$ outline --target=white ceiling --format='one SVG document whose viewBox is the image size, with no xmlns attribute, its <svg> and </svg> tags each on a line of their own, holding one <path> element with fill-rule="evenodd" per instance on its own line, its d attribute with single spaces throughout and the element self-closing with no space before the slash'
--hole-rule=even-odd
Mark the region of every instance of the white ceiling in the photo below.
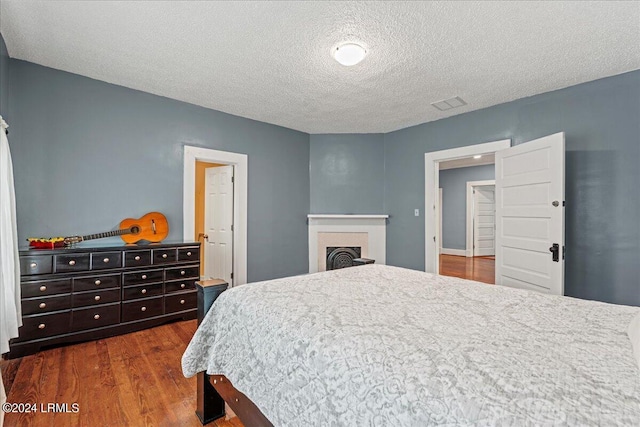
<svg viewBox="0 0 640 427">
<path fill-rule="evenodd" d="M 495 153 L 491 153 L 487 154 L 483 154 L 481 158 L 477 159 L 473 158 L 473 156 L 464 158 L 444 161 L 439 161 L 439 170 L 443 170 L 460 168 L 476 166 L 494 164 L 495 162 Z"/>
<path fill-rule="evenodd" d="M 385 132 L 640 68 L 640 2 L 248 2 L 56 1 L 2 0 L 0 4 L 0 25 L 10 56 L 61 70 L 310 133 L 372 133 Z M 369 51 L 362 63 L 349 68 L 339 65 L 330 55 L 330 48 L 343 41 L 361 41 Z M 433 108 L 430 103 L 460 95 L 469 105 L 445 112 Z"/>
</svg>

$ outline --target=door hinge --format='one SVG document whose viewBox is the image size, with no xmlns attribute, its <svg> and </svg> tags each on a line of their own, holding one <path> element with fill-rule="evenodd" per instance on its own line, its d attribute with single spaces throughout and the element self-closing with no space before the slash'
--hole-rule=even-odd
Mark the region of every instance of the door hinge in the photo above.
<svg viewBox="0 0 640 427">
<path fill-rule="evenodd" d="M 231 176 L 231 182 L 234 183 L 234 176 Z"/>
<path fill-rule="evenodd" d="M 234 275 L 232 272 L 230 275 L 231 280 L 232 278 L 233 280 Z"/>
<path fill-rule="evenodd" d="M 231 227 L 231 231 L 234 231 L 234 227 L 232 223 Z"/>
<path fill-rule="evenodd" d="M 566 201 L 563 201 L 562 204 L 563 207 L 567 206 L 566 205 Z"/>
<path fill-rule="evenodd" d="M 563 261 L 565 259 L 566 251 L 564 244 L 562 247 L 562 257 Z"/>
</svg>

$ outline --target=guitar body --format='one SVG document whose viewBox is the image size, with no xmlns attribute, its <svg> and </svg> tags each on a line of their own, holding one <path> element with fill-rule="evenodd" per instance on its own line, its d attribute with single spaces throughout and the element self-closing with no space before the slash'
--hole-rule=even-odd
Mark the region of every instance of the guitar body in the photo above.
<svg viewBox="0 0 640 427">
<path fill-rule="evenodd" d="M 125 243 L 136 243 L 142 240 L 156 243 L 162 241 L 167 237 L 169 230 L 167 219 L 162 213 L 156 212 L 150 212 L 138 219 L 128 218 L 120 222 L 120 230 L 130 230 L 130 232 L 120 236 Z"/>
</svg>

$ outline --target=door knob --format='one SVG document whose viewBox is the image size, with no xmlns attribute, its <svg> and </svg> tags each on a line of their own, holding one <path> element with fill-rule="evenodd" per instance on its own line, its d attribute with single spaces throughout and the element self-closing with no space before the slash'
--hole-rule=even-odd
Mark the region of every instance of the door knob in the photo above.
<svg viewBox="0 0 640 427">
<path fill-rule="evenodd" d="M 559 244 L 555 243 L 549 248 L 549 249 L 552 254 L 552 261 L 555 262 L 559 262 Z"/>
</svg>

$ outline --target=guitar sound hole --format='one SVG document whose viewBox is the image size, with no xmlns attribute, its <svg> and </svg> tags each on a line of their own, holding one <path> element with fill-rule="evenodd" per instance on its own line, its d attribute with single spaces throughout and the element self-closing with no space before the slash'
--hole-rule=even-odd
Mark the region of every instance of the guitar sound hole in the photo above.
<svg viewBox="0 0 640 427">
<path fill-rule="evenodd" d="M 138 234 L 140 231 L 140 227 L 138 226 L 132 226 L 130 230 L 132 234 Z"/>
</svg>

